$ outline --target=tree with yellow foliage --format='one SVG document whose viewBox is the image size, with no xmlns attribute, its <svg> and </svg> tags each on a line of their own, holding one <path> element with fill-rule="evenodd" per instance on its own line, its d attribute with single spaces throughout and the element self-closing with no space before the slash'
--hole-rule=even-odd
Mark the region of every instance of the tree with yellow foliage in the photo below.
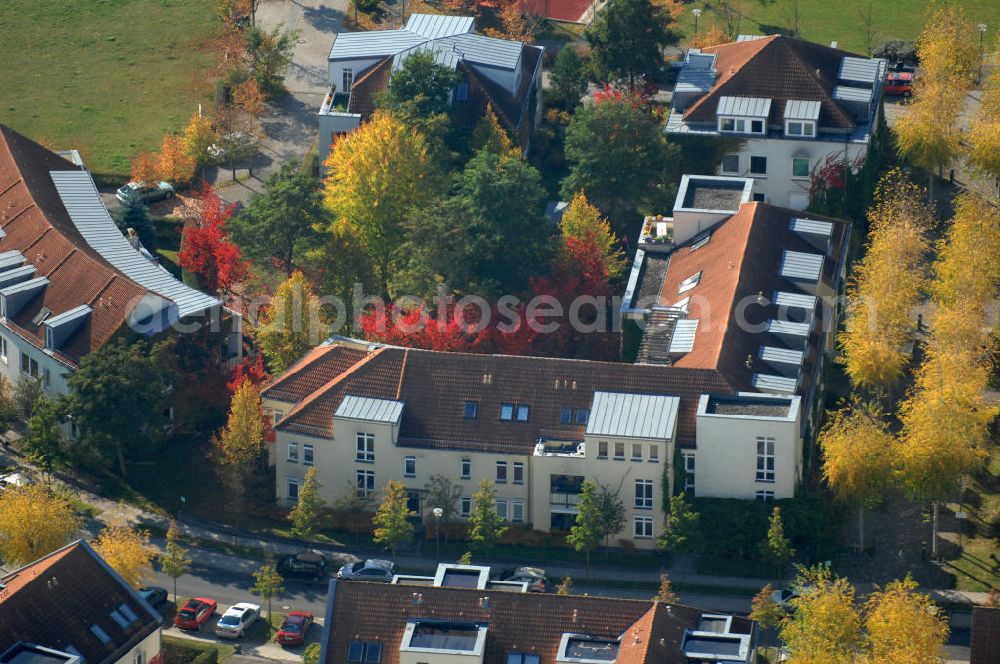
<svg viewBox="0 0 1000 664">
<path fill-rule="evenodd" d="M 75 537 L 81 525 L 81 521 L 65 498 L 53 492 L 45 484 L 35 483 L 24 486 L 8 488 L 0 493 L 0 556 L 7 564 L 22 565 L 31 562 L 66 544 Z"/>
<path fill-rule="evenodd" d="M 623 275 L 625 267 L 625 255 L 617 246 L 617 241 L 609 222 L 603 217 L 598 209 L 589 203 L 584 192 L 579 190 L 573 197 L 561 218 L 560 229 L 564 245 L 566 238 L 574 238 L 578 240 L 591 240 L 598 251 L 605 257 L 609 279 L 617 279 Z"/>
<path fill-rule="evenodd" d="M 955 202 L 955 214 L 945 236 L 938 244 L 930 289 L 935 304 L 940 308 L 961 309 L 965 319 L 975 319 L 976 325 L 983 325 L 986 305 L 999 295 L 998 288 L 1000 281 L 1000 209 L 975 193 L 967 191 L 959 195 Z"/>
<path fill-rule="evenodd" d="M 300 271 L 295 271 L 289 278 L 278 286 L 267 310 L 263 313 L 261 322 L 257 329 L 256 338 L 266 357 L 269 370 L 276 376 L 300 358 L 303 354 L 328 336 L 331 331 L 320 308 L 320 304 L 311 286 Z"/>
<path fill-rule="evenodd" d="M 788 650 L 790 656 L 785 664 L 855 664 L 862 647 L 861 616 L 855 604 L 855 589 L 846 579 L 834 576 L 824 565 L 811 568 L 800 568 L 796 586 L 800 591 L 800 595 L 790 601 L 792 609 L 782 622 L 780 630 L 781 638 Z"/>
<path fill-rule="evenodd" d="M 968 152 L 969 163 L 977 170 L 996 178 L 1000 178 L 1000 67 L 994 67 L 982 85 L 982 94 L 979 106 L 971 121 L 969 130 L 965 137 L 969 145 Z M 994 51 L 1000 50 L 1000 39 L 998 39 Z"/>
<path fill-rule="evenodd" d="M 823 476 L 839 501 L 857 506 L 859 526 L 859 547 L 864 550 L 864 510 L 878 503 L 890 479 L 894 465 L 894 437 L 889 431 L 881 412 L 876 405 L 856 402 L 834 413 L 822 430 L 818 440 L 823 453 Z"/>
<path fill-rule="evenodd" d="M 473 147 L 477 150 L 486 150 L 493 153 L 504 156 L 516 153 L 520 155 L 520 149 L 515 147 L 508 133 L 501 125 L 497 116 L 490 103 L 488 103 L 483 117 L 477 125 L 473 133 Z"/>
<path fill-rule="evenodd" d="M 156 167 L 157 178 L 175 184 L 191 182 L 197 163 L 186 151 L 183 137 L 177 134 L 167 134 L 163 140 L 160 153 L 157 158 Z"/>
<path fill-rule="evenodd" d="M 872 664 L 926 664 L 942 661 L 943 648 L 949 632 L 948 619 L 926 594 L 916 592 L 917 583 L 909 577 L 903 580 L 896 580 L 873 592 L 866 601 L 864 622 L 868 654 L 863 661 Z"/>
<path fill-rule="evenodd" d="M 226 426 L 212 438 L 214 454 L 219 474 L 228 494 L 228 502 L 233 508 L 234 523 L 238 523 L 246 492 L 246 486 L 250 478 L 264 461 L 264 423 L 259 388 L 253 381 L 246 380 L 239 385 L 233 395 Z"/>
<path fill-rule="evenodd" d="M 131 163 L 130 177 L 131 181 L 150 186 L 154 185 L 157 181 L 158 173 L 158 156 L 151 152 L 139 152 Z"/>
<path fill-rule="evenodd" d="M 210 119 L 204 116 L 200 112 L 194 114 L 183 132 L 184 150 L 187 155 L 195 160 L 196 164 L 204 164 L 211 160 L 208 151 L 209 147 L 217 142 L 218 136 Z"/>
<path fill-rule="evenodd" d="M 725 31 L 718 25 L 713 23 L 705 30 L 694 36 L 691 41 L 691 46 L 695 48 L 704 48 L 730 42 L 731 41 Z"/>
<path fill-rule="evenodd" d="M 959 3 L 939 1 L 933 5 L 923 29 L 916 42 L 916 53 L 921 66 L 921 79 L 936 82 L 950 81 L 958 87 L 954 92 L 967 90 L 973 83 L 976 77 L 979 63 L 979 54 L 977 44 L 977 30 L 973 21 L 969 19 L 963 6 Z"/>
<path fill-rule="evenodd" d="M 132 588 L 139 588 L 153 579 L 152 561 L 155 553 L 149 543 L 149 531 L 133 529 L 123 522 L 117 522 L 106 526 L 99 534 L 98 538 L 93 544 L 95 550 Z"/>
<path fill-rule="evenodd" d="M 924 190 L 911 182 L 897 168 L 884 176 L 876 188 L 873 207 L 867 212 L 871 227 L 865 256 L 856 263 L 848 288 L 848 301 L 845 328 L 838 338 L 847 372 L 855 386 L 876 392 L 888 389 L 896 382 L 909 361 L 905 348 L 911 338 L 915 323 L 911 318 L 911 310 L 919 302 L 926 279 L 923 263 L 930 245 L 926 233 L 933 216 L 932 208 L 924 201 Z"/>
<path fill-rule="evenodd" d="M 350 225 L 363 246 L 376 272 L 382 294 L 387 296 L 398 249 L 401 245 L 405 222 L 414 212 L 427 206 L 443 192 L 446 184 L 437 165 L 429 155 L 427 142 L 422 135 L 385 112 L 376 112 L 369 121 L 335 142 L 326 161 L 325 202 L 334 215 L 335 223 L 343 221 Z"/>
</svg>

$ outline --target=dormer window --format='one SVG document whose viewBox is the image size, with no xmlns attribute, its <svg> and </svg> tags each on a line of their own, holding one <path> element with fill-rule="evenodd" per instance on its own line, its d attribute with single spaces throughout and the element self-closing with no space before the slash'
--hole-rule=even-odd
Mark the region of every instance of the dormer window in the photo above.
<svg viewBox="0 0 1000 664">
<path fill-rule="evenodd" d="M 683 293 L 692 289 L 699 284 L 702 272 L 700 271 L 686 278 L 681 282 L 678 288 L 678 293 Z"/>
<path fill-rule="evenodd" d="M 763 119 L 723 117 L 719 117 L 719 132 L 724 133 L 756 134 L 762 136 L 765 132 L 765 124 Z"/>
<path fill-rule="evenodd" d="M 785 132 L 786 136 L 793 137 L 800 137 L 811 138 L 815 136 L 815 123 L 810 121 L 786 120 Z"/>
</svg>

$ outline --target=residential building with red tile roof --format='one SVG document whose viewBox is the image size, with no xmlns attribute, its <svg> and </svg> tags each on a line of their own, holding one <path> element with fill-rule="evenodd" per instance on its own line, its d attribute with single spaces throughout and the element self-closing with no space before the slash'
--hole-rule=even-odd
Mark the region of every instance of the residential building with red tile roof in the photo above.
<svg viewBox="0 0 1000 664">
<path fill-rule="evenodd" d="M 454 662 L 458 664 L 555 664 L 559 662 L 616 662 L 620 664 L 688 664 L 692 662 L 754 662 L 759 630 L 752 620 L 728 615 L 710 614 L 692 607 L 652 601 L 616 599 L 590 596 L 527 593 L 488 589 L 333 581 L 330 585 L 320 659 L 321 664 L 377 662 L 381 664 L 414 664 L 418 662 Z"/>
<path fill-rule="evenodd" d="M 473 129 L 490 105 L 500 121 L 526 152 L 529 147 L 531 135 L 541 115 L 541 56 L 544 48 L 516 41 L 484 36 L 474 32 L 474 17 L 413 14 L 401 29 L 335 34 L 328 60 L 330 90 L 319 110 L 320 156 L 324 162 L 334 139 L 355 129 L 375 111 L 377 96 L 388 90 L 392 74 L 400 68 L 409 56 L 418 53 L 431 53 L 437 63 L 455 70 L 463 80 L 452 93 L 451 101 L 456 110 L 453 120 L 468 130 Z"/>
<path fill-rule="evenodd" d="M 680 68 L 665 129 L 668 134 L 713 136 L 741 141 L 724 157 L 717 170 L 720 175 L 749 176 L 756 179 L 755 194 L 760 201 L 800 210 L 807 208 L 812 176 L 833 160 L 855 165 L 865 158 L 871 137 L 877 131 L 883 81 L 887 70 L 886 62 L 784 35 L 762 37 L 741 36 L 738 41 L 700 49 L 689 49 Z"/>
<path fill-rule="evenodd" d="M 120 232 L 109 215 L 87 170 L 0 124 L 0 373 L 13 383 L 22 373 L 40 379 L 49 392 L 59 394 L 67 392 L 65 380 L 83 356 L 100 348 L 117 335 L 132 332 L 148 336 L 164 333 L 177 321 L 226 321 L 221 327 L 232 330 L 225 342 L 229 358 L 240 355 L 239 316 L 225 309 L 219 300 L 182 284 Z"/>
<path fill-rule="evenodd" d="M 33 660 L 32 654 L 53 662 L 62 659 L 68 664 L 158 664 L 161 660 L 161 616 L 144 600 L 83 540 L 74 542 L 0 578 L 0 662 Z"/>
</svg>

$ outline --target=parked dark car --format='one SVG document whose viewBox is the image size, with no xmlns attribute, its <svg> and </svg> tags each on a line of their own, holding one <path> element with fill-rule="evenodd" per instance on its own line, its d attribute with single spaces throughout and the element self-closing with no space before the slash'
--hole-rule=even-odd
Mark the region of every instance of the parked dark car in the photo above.
<svg viewBox="0 0 1000 664">
<path fill-rule="evenodd" d="M 548 580 L 543 569 L 532 567 L 507 568 L 500 573 L 498 580 L 505 581 L 523 582 L 528 583 L 528 592 L 550 592 L 553 588 L 552 584 Z"/>
<path fill-rule="evenodd" d="M 328 561 L 325 555 L 318 551 L 306 551 L 297 554 L 285 556 L 279 560 L 277 567 L 278 572 L 285 578 L 293 578 L 315 580 L 320 580 L 328 576 Z"/>
<path fill-rule="evenodd" d="M 158 586 L 147 586 L 139 589 L 138 594 L 151 605 L 155 607 L 163 603 L 167 600 L 168 593 L 166 589 Z"/>
</svg>

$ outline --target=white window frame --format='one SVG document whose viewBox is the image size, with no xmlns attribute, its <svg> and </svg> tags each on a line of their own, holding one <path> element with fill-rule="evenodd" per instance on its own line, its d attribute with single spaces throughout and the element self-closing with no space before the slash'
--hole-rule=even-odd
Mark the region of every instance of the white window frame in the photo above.
<svg viewBox="0 0 1000 664">
<path fill-rule="evenodd" d="M 524 485 L 524 462 L 512 462 L 512 475 L 511 480 L 514 485 Z"/>
<path fill-rule="evenodd" d="M 653 510 L 653 480 L 643 479 L 636 479 L 634 482 L 635 497 L 634 504 L 635 509 L 646 510 Z"/>
<path fill-rule="evenodd" d="M 596 459 L 607 459 L 609 454 L 608 445 L 608 441 L 598 441 L 597 455 Z"/>
<path fill-rule="evenodd" d="M 643 445 L 640 443 L 632 443 L 631 455 L 630 460 L 639 462 L 643 461 Z"/>
<path fill-rule="evenodd" d="M 274 413 L 274 423 L 276 424 L 281 421 L 281 420 L 284 416 L 284 412 L 283 411 L 275 410 Z"/>
<path fill-rule="evenodd" d="M 501 520 L 506 521 L 508 520 L 509 511 L 508 510 L 508 500 L 505 498 L 498 498 L 495 502 L 495 508 L 498 516 Z"/>
<path fill-rule="evenodd" d="M 355 480 L 356 496 L 360 498 L 367 498 L 374 494 L 375 474 L 373 470 L 363 469 L 356 469 L 355 474 Z M 362 483 L 362 478 L 365 481 Z"/>
<path fill-rule="evenodd" d="M 468 518 L 471 514 L 472 508 L 472 496 L 461 496 L 460 501 L 460 516 L 464 518 Z"/>
<path fill-rule="evenodd" d="M 756 499 L 763 502 L 767 502 L 775 499 L 775 492 L 772 490 L 760 490 L 755 493 Z"/>
<path fill-rule="evenodd" d="M 739 153 L 730 153 L 723 155 L 722 161 L 720 165 L 720 171 L 725 174 L 738 174 L 740 171 L 740 157 Z M 733 158 L 733 156 L 736 160 L 736 168 L 731 170 L 725 168 L 727 158 Z"/>
<path fill-rule="evenodd" d="M 302 449 L 302 462 L 304 466 L 313 466 L 315 461 L 315 452 L 313 444 L 303 444 Z"/>
<path fill-rule="evenodd" d="M 809 158 L 807 157 L 797 157 L 793 156 L 791 160 L 791 177 L 794 179 L 809 179 L 810 175 Z M 795 167 L 796 161 L 806 161 L 806 175 L 795 175 Z"/>
<path fill-rule="evenodd" d="M 298 502 L 300 484 L 299 480 L 295 478 L 286 478 L 286 495 L 289 500 Z M 292 495 L 294 486 L 294 496 Z"/>
<path fill-rule="evenodd" d="M 299 464 L 298 442 L 288 442 L 286 450 L 286 460 L 288 463 L 292 463 Z"/>
<path fill-rule="evenodd" d="M 416 457 L 411 455 L 404 457 L 404 477 L 411 478 L 416 477 Z"/>
<path fill-rule="evenodd" d="M 4 364 L 8 364 L 8 343 L 5 337 L 0 336 L 0 359 Z"/>
<path fill-rule="evenodd" d="M 634 539 L 652 539 L 653 535 L 653 516 L 635 516 L 633 520 L 633 533 Z"/>
<path fill-rule="evenodd" d="M 659 449 L 658 445 L 654 443 L 649 445 L 649 455 L 647 461 L 651 463 L 659 463 Z"/>
<path fill-rule="evenodd" d="M 766 483 L 771 484 L 775 483 L 775 453 L 776 441 L 774 437 L 766 436 L 757 436 L 755 441 L 756 447 L 756 456 L 755 479 L 756 483 Z"/>
<path fill-rule="evenodd" d="M 684 471 L 684 491 L 694 490 L 696 477 L 696 458 L 694 452 L 682 452 L 682 456 Z"/>
<path fill-rule="evenodd" d="M 762 155 L 752 155 L 750 158 L 750 162 L 749 173 L 751 176 L 762 177 L 766 177 L 767 173 L 767 157 Z M 753 170 L 753 159 L 764 159 L 764 171 L 762 172 Z"/>
<path fill-rule="evenodd" d="M 786 120 L 785 125 L 785 135 L 789 137 L 806 138 L 814 138 L 816 133 L 815 121 L 805 120 Z"/>
<path fill-rule="evenodd" d="M 525 501 L 520 499 L 511 500 L 511 521 L 514 523 L 525 523 Z"/>
<path fill-rule="evenodd" d="M 719 133 L 739 134 L 765 135 L 767 128 L 767 118 L 757 117 L 718 116 L 717 129 Z M 753 128 L 754 123 L 760 123 L 760 129 L 756 131 Z"/>
<path fill-rule="evenodd" d="M 352 67 L 344 67 L 342 73 L 342 85 L 345 87 L 340 91 L 345 93 L 349 92 L 353 84 L 354 80 L 354 72 Z"/>
<path fill-rule="evenodd" d="M 374 441 L 375 437 L 373 433 L 358 431 L 356 434 L 356 456 L 355 461 L 365 463 L 374 463 L 375 459 L 374 446 Z"/>
<path fill-rule="evenodd" d="M 22 351 L 21 356 L 21 373 L 32 377 L 37 380 L 39 376 L 39 368 L 38 361 Z"/>
<path fill-rule="evenodd" d="M 614 442 L 614 460 L 619 461 L 623 461 L 625 458 L 625 446 L 624 442 Z"/>
<path fill-rule="evenodd" d="M 461 458 L 461 473 L 460 475 L 461 479 L 471 479 L 472 465 L 472 459 L 467 457 Z"/>
<path fill-rule="evenodd" d="M 505 461 L 497 460 L 495 466 L 495 483 L 500 484 L 506 484 L 508 481 L 508 463 Z"/>
<path fill-rule="evenodd" d="M 696 287 L 700 282 L 702 271 L 698 271 L 698 272 L 688 277 L 681 281 L 678 287 L 678 294 L 686 292 Z"/>
</svg>

